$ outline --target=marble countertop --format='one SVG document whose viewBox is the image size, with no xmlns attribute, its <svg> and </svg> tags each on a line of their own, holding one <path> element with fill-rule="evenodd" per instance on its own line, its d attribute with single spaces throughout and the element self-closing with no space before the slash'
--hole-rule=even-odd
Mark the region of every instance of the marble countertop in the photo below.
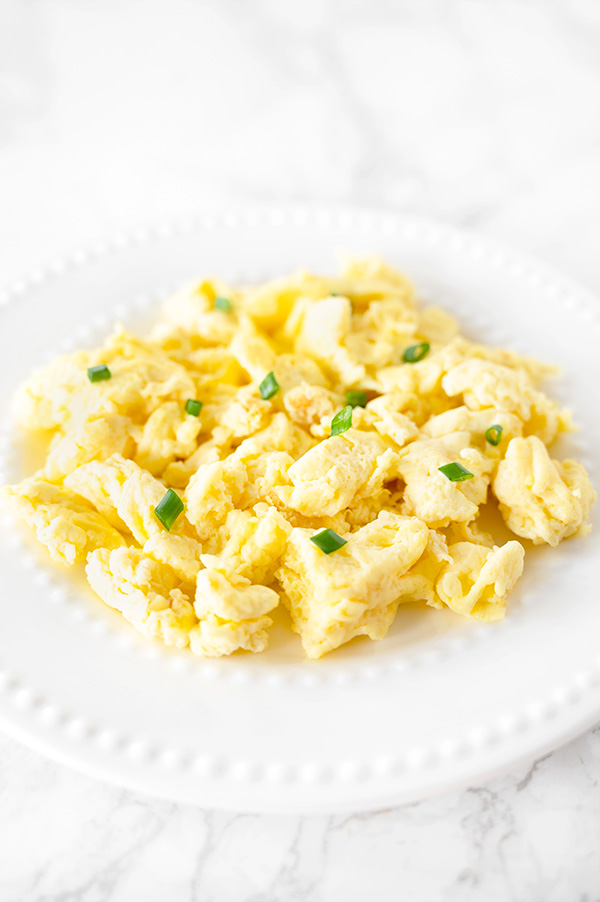
<svg viewBox="0 0 600 902">
<path fill-rule="evenodd" d="M 0 283 L 9 282 L 66 250 L 135 226 L 192 214 L 207 207 L 277 201 L 358 203 L 434 216 L 487 233 L 556 264 L 600 294 L 600 4 L 592 0 L 218 0 L 2 0 L 0 18 Z M 0 902 L 120 902 L 174 899 L 269 902 L 405 899 L 409 902 L 598 902 L 600 895 L 600 727 L 543 759 L 487 784 L 404 807 L 367 814 L 312 818 L 223 814 L 157 801 L 96 782 L 45 760 L 5 737 L 0 737 Z"/>
</svg>

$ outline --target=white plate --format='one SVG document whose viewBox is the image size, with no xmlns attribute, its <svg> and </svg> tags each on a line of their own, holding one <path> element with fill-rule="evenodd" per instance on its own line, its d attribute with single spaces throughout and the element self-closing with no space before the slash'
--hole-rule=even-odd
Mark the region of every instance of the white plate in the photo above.
<svg viewBox="0 0 600 902">
<path fill-rule="evenodd" d="M 277 626 L 266 654 L 206 661 L 147 641 L 97 600 L 79 578 L 49 564 L 44 552 L 10 516 L 4 518 L 1 549 L 0 722 L 6 730 L 42 752 L 102 778 L 173 799 L 235 810 L 317 812 L 385 806 L 472 782 L 547 751 L 591 725 L 600 715 L 600 612 L 597 568 L 600 528 L 587 539 L 532 553 L 504 622 L 487 626 L 417 606 L 401 608 L 392 630 L 383 642 L 357 641 L 319 662 L 304 661 L 298 641 L 284 626 Z M 58 263 L 10 289 L 0 310 L 1 423 L 7 423 L 11 392 L 33 367 L 56 352 L 99 342 L 116 318 L 137 328 L 154 311 L 157 297 L 192 277 L 212 272 L 234 281 L 262 280 L 301 266 L 329 272 L 335 268 L 337 249 L 379 252 L 414 278 L 421 296 L 459 314 L 466 335 L 562 363 L 566 369 L 554 392 L 569 402 L 582 429 L 569 448 L 595 473 L 600 437 L 597 394 L 600 383 L 600 305 L 582 289 L 540 265 L 469 234 L 424 221 L 361 211 L 270 210 L 203 216 L 196 222 L 135 235 Z M 30 466 L 22 439 L 8 427 L 1 436 L 0 480 L 17 481 Z"/>
</svg>

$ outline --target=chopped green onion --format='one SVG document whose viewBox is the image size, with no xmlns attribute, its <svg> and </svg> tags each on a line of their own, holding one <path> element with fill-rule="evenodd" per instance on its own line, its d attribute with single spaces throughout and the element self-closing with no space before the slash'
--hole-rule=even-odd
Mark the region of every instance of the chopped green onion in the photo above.
<svg viewBox="0 0 600 902">
<path fill-rule="evenodd" d="M 452 482 L 457 482 L 472 478 L 475 475 L 469 471 L 456 461 L 437 468 Z"/>
<path fill-rule="evenodd" d="M 310 538 L 310 541 L 314 543 L 321 551 L 328 555 L 346 545 L 348 541 L 344 539 L 332 529 L 327 528 L 320 531 Z"/>
<path fill-rule="evenodd" d="M 503 431 L 503 427 L 498 424 L 494 424 L 486 430 L 485 435 L 486 440 L 493 446 L 498 446 L 501 440 Z"/>
<path fill-rule="evenodd" d="M 331 436 L 335 436 L 345 432 L 352 427 L 352 414 L 353 410 L 352 406 L 349 405 L 345 407 L 334 416 L 331 423 Z"/>
<path fill-rule="evenodd" d="M 200 401 L 192 399 L 187 399 L 185 406 L 185 411 L 192 416 L 198 417 L 203 407 L 203 403 Z"/>
<path fill-rule="evenodd" d="M 101 365 L 94 366 L 87 369 L 87 374 L 88 378 L 91 383 L 107 380 L 111 378 L 111 373 L 108 367 L 104 364 L 99 364 Z"/>
<path fill-rule="evenodd" d="M 261 396 L 264 400 L 267 400 L 274 396 L 280 389 L 280 387 L 276 379 L 273 371 L 270 371 L 260 384 L 259 388 Z"/>
<path fill-rule="evenodd" d="M 228 313 L 232 313 L 233 307 L 229 299 L 224 297 L 219 296 L 215 298 L 213 307 L 221 312 Z"/>
<path fill-rule="evenodd" d="M 361 391 L 347 391 L 346 394 L 346 400 L 347 404 L 353 408 L 356 407 L 365 407 L 367 403 L 367 396 L 365 392 Z"/>
<path fill-rule="evenodd" d="M 421 343 L 406 348 L 402 356 L 402 360 L 407 363 L 415 363 L 420 361 L 426 357 L 430 349 L 430 344 L 427 342 L 419 342 Z"/>
<path fill-rule="evenodd" d="M 169 532 L 179 515 L 184 511 L 184 506 L 183 502 L 177 493 L 172 489 L 168 489 L 166 493 L 158 504 L 154 509 L 155 515 Z"/>
</svg>

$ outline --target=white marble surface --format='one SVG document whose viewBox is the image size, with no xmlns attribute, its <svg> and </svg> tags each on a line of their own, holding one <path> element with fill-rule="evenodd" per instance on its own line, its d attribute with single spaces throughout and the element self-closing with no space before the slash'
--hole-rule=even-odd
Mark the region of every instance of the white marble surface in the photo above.
<svg viewBox="0 0 600 902">
<path fill-rule="evenodd" d="M 0 0 L 0 283 L 8 282 L 67 249 L 125 229 L 227 203 L 291 200 L 364 203 L 427 214 L 482 230 L 555 263 L 600 293 L 600 4 L 594 0 L 324 0 L 212 0 L 206 3 L 189 0 Z M 44 760 L 10 740 L 0 737 L 0 902 L 123 902 L 173 899 L 269 902 L 405 899 L 409 902 L 597 902 L 600 898 L 600 732 L 600 727 L 537 763 L 482 786 L 405 807 L 366 815 L 308 819 L 219 814 L 155 801 L 100 784 Z"/>
</svg>

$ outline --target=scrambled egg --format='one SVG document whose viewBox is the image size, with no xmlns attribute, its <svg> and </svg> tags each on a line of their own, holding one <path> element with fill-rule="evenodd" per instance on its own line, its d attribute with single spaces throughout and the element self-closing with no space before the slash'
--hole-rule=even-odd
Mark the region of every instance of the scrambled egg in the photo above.
<svg viewBox="0 0 600 902">
<path fill-rule="evenodd" d="M 544 394 L 539 385 L 554 368 L 504 349 L 489 348 L 466 340 L 447 311 L 418 305 L 411 282 L 376 257 L 351 260 L 339 276 L 328 278 L 302 273 L 257 287 L 235 288 L 215 279 L 191 285 L 172 298 L 150 336 L 142 341 L 119 327 L 101 348 L 62 356 L 30 378 L 17 395 L 16 408 L 22 427 L 48 435 L 48 453 L 42 470 L 5 492 L 54 560 L 68 566 L 83 562 L 93 591 L 144 635 L 204 656 L 228 655 L 238 650 L 262 652 L 268 644 L 271 612 L 282 602 L 309 658 L 319 657 L 358 636 L 384 638 L 402 602 L 413 601 L 491 622 L 504 617 L 508 594 L 523 572 L 525 549 L 516 538 L 499 545 L 480 526 L 480 514 L 495 497 L 507 526 L 517 538 L 554 546 L 569 535 L 584 535 L 595 494 L 584 468 L 574 460 L 554 460 L 547 447 L 572 425 L 569 413 Z"/>
</svg>

